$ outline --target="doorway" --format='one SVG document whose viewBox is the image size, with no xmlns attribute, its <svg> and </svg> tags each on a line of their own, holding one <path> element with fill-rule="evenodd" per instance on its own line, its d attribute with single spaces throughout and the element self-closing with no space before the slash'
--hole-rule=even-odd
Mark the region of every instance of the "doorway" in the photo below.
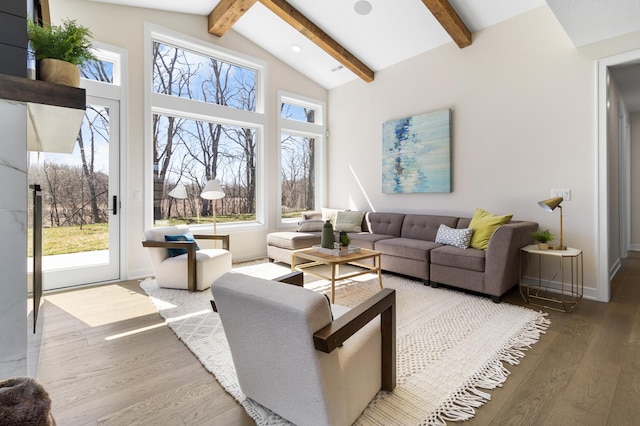
<svg viewBox="0 0 640 426">
<path fill-rule="evenodd" d="M 598 60 L 598 222 L 598 254 L 597 279 L 598 285 L 597 300 L 609 302 L 611 295 L 611 280 L 618 270 L 620 265 L 620 261 L 628 247 L 630 204 L 627 194 L 630 189 L 628 185 L 629 157 L 625 150 L 629 131 L 626 127 L 627 118 L 623 108 L 619 107 L 617 103 L 611 102 L 611 93 L 610 89 L 611 69 L 615 67 L 630 64 L 636 64 L 640 62 L 640 50 L 636 50 Z M 619 146 L 619 150 L 613 159 L 613 153 L 609 155 L 610 118 L 613 117 L 619 139 L 615 141 Z M 611 193 L 610 179 L 618 179 L 615 186 L 617 193 Z M 620 110 L 624 111 L 622 115 L 617 115 Z M 611 243 L 617 243 L 612 248 Z M 617 222 L 617 226 L 610 226 Z"/>
<path fill-rule="evenodd" d="M 43 246 L 42 268 L 44 291 L 120 279 L 120 142 L 120 106 L 118 100 L 87 96 L 87 106 L 84 119 L 72 152 L 66 153 L 30 152 L 28 183 L 41 185 L 43 194 L 42 240 Z"/>
</svg>

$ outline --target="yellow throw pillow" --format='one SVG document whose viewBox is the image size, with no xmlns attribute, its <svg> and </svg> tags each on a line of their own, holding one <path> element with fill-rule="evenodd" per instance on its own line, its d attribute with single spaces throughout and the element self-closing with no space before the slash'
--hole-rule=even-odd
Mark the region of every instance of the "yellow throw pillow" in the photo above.
<svg viewBox="0 0 640 426">
<path fill-rule="evenodd" d="M 490 239 L 496 229 L 503 224 L 509 223 L 513 215 L 512 214 L 500 216 L 495 215 L 478 208 L 477 208 L 468 227 L 474 229 L 470 246 L 477 249 L 486 250 Z"/>
</svg>

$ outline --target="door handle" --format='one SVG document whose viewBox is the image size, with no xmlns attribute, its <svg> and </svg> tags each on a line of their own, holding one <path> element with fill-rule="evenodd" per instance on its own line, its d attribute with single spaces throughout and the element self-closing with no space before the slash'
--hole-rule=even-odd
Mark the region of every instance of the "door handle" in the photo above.
<svg viewBox="0 0 640 426">
<path fill-rule="evenodd" d="M 112 198 L 113 205 L 112 209 L 113 215 L 117 215 L 118 213 L 118 196 L 116 195 L 115 194 Z"/>
</svg>

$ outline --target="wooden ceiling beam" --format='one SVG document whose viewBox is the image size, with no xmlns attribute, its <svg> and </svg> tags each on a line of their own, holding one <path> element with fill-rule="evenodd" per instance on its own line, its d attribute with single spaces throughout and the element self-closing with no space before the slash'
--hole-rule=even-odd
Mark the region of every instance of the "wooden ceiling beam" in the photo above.
<svg viewBox="0 0 640 426">
<path fill-rule="evenodd" d="M 433 15 L 452 38 L 459 48 L 463 48 L 472 44 L 472 38 L 471 33 L 457 13 L 447 0 L 422 0 L 426 7 L 430 10 Z"/>
<path fill-rule="evenodd" d="M 221 38 L 249 8 L 255 4 L 257 0 L 221 0 L 208 17 L 208 32 Z"/>
<path fill-rule="evenodd" d="M 351 53 L 293 7 L 284 0 L 259 0 L 262 4 L 317 45 L 331 56 L 366 82 L 370 82 L 374 80 L 374 71 L 369 68 L 359 60 Z"/>
</svg>

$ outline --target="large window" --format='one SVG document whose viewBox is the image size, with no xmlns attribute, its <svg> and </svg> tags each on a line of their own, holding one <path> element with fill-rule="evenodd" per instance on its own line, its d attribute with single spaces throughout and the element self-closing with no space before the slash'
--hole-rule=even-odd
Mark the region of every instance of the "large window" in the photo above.
<svg viewBox="0 0 640 426">
<path fill-rule="evenodd" d="M 303 211 L 317 209 L 323 205 L 323 184 L 320 180 L 324 150 L 323 145 L 325 131 L 324 118 L 324 105 L 319 102 L 288 94 L 280 93 L 279 98 L 280 115 L 279 119 L 280 137 L 280 223 L 296 222 Z"/>
<path fill-rule="evenodd" d="M 153 219 L 155 224 L 181 223 L 194 224 L 212 222 L 214 214 L 218 223 L 243 223 L 262 222 L 258 187 L 260 176 L 257 172 L 264 119 L 261 81 L 263 66 L 256 62 L 206 44 L 158 30 L 151 30 L 150 38 L 152 72 L 151 115 L 151 121 L 153 192 Z M 218 200 L 203 199 L 200 195 L 207 181 L 217 179 L 226 195 Z"/>
</svg>

